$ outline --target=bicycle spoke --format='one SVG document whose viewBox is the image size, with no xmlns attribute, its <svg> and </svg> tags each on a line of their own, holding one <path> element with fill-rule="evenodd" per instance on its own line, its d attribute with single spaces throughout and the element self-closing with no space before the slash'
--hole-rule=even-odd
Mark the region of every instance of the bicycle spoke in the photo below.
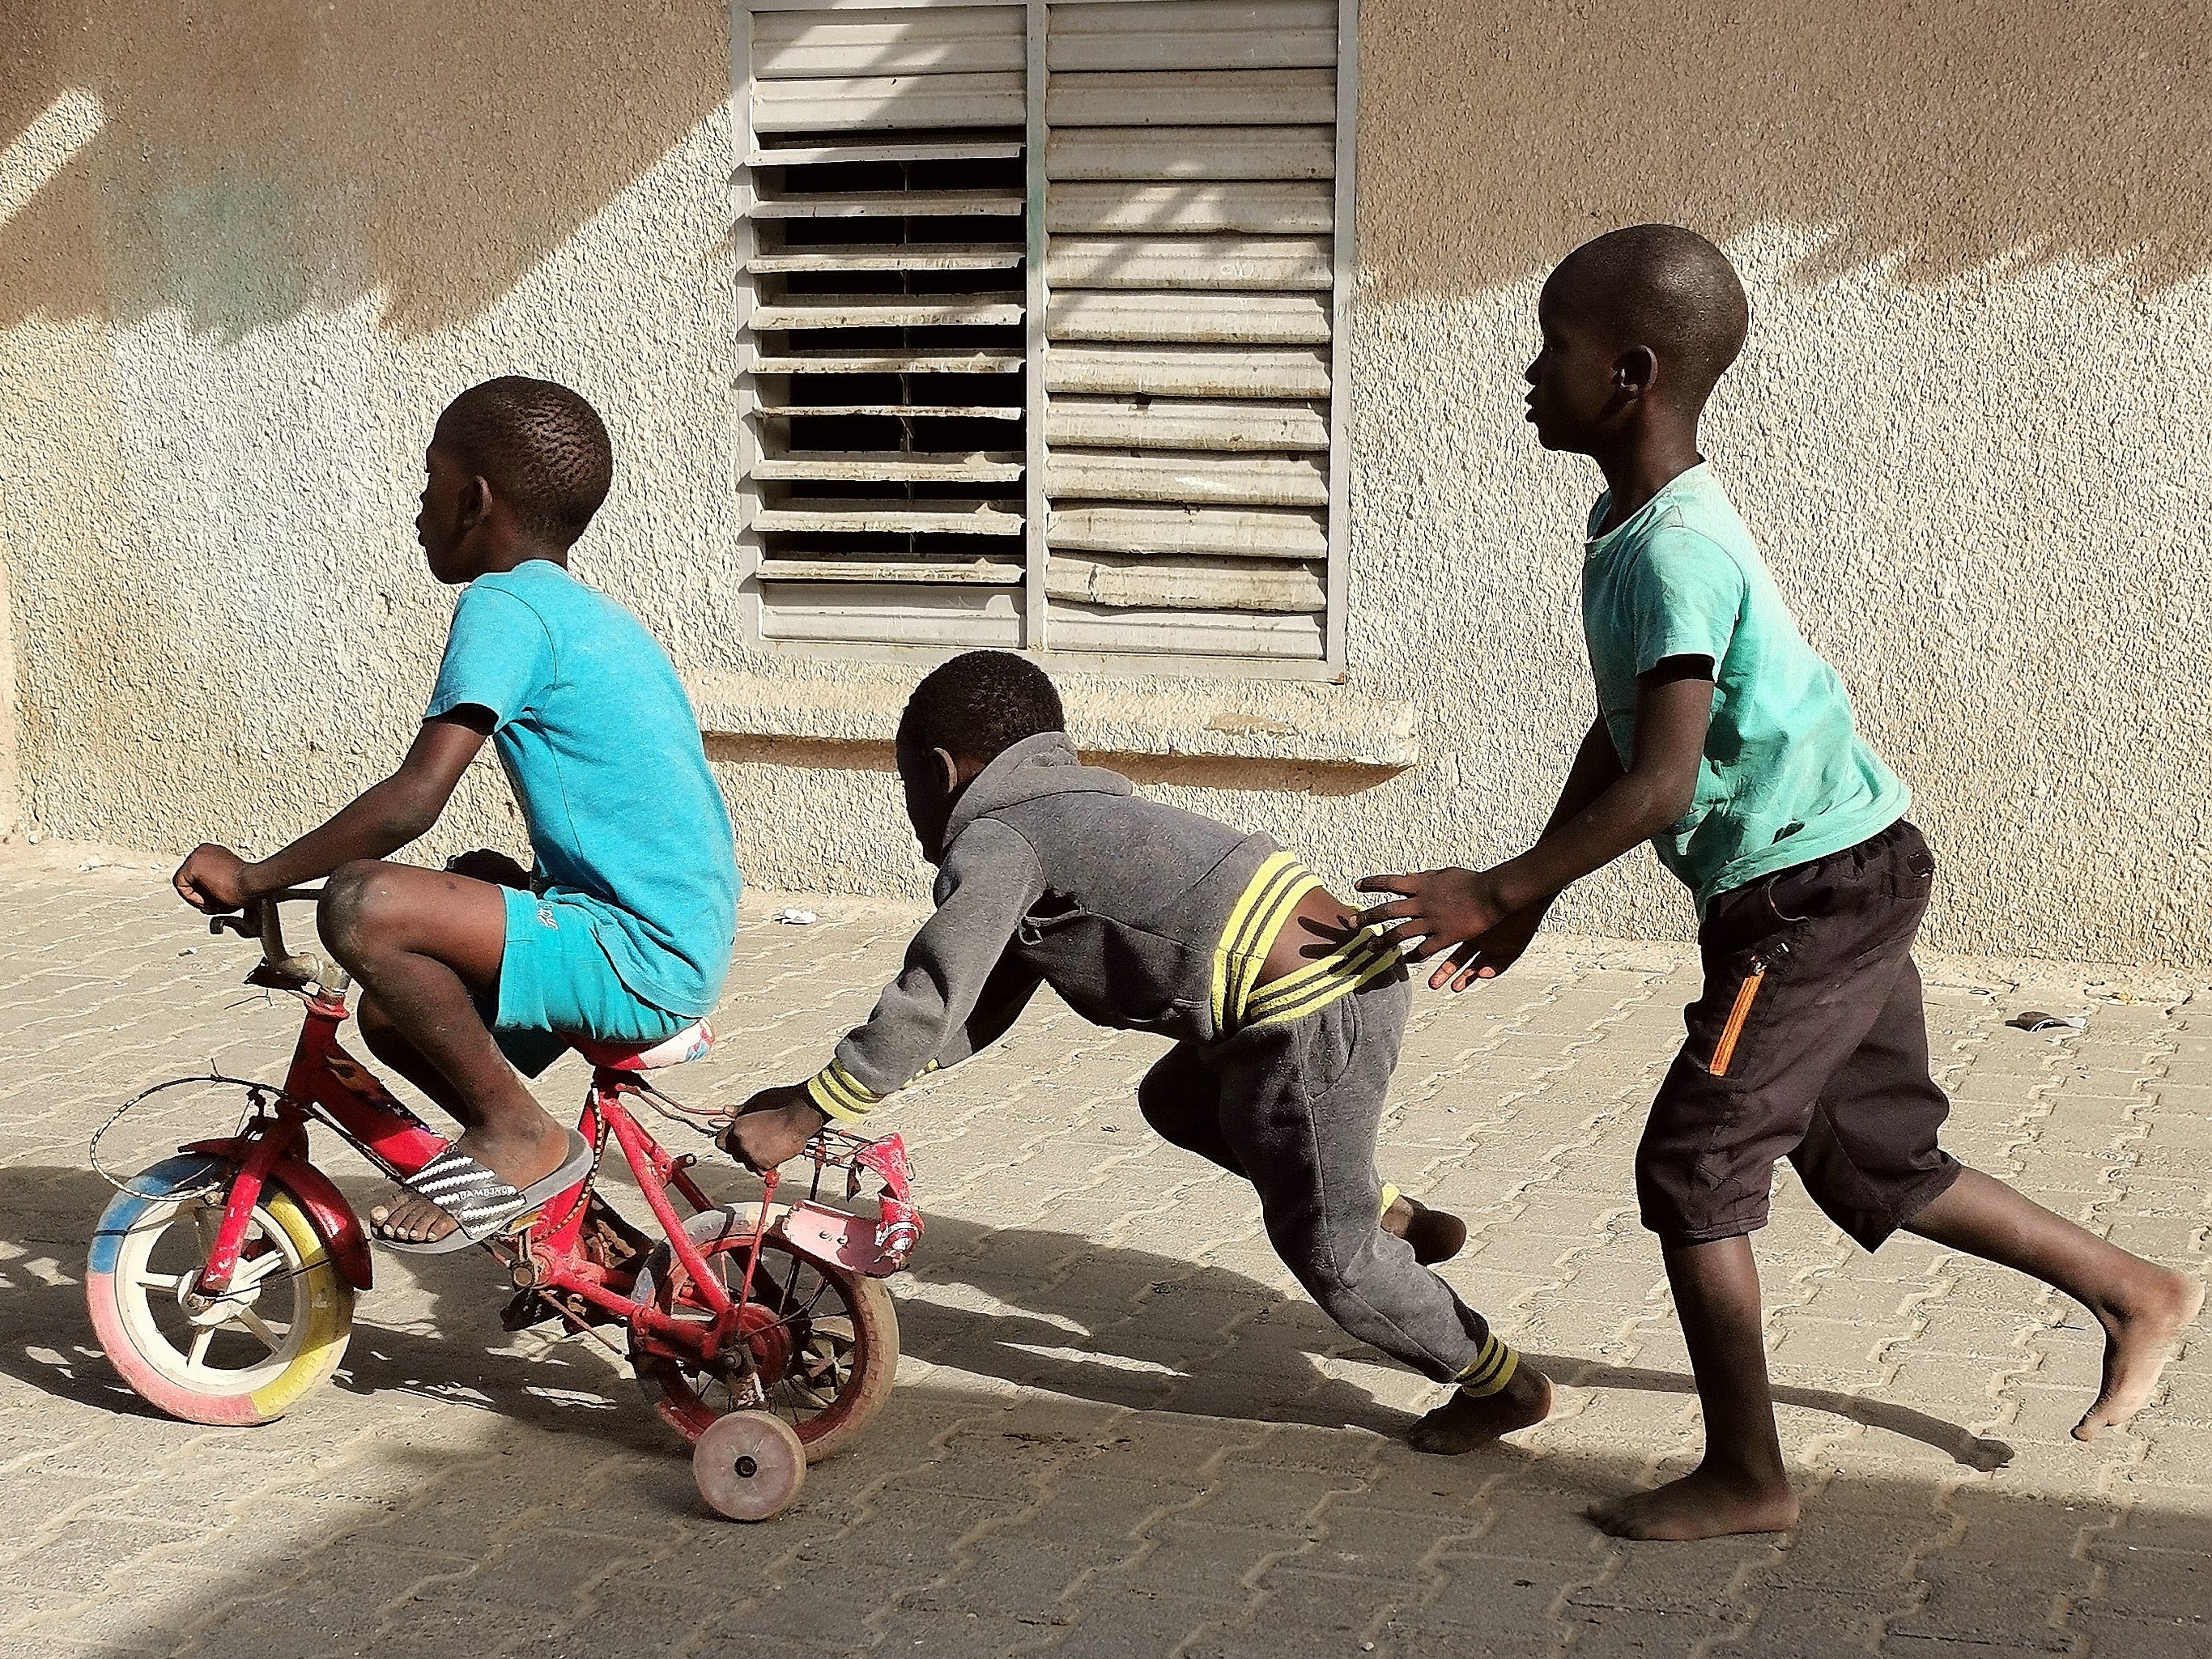
<svg viewBox="0 0 2212 1659">
<path fill-rule="evenodd" d="M 250 1309 L 241 1308 L 236 1310 L 236 1322 L 251 1334 L 273 1355 L 283 1346 L 283 1340 L 263 1318 Z"/>
<path fill-rule="evenodd" d="M 195 1368 L 204 1364 L 207 1352 L 215 1334 L 214 1327 L 202 1327 L 197 1330 L 187 1355 L 187 1363 Z"/>
<path fill-rule="evenodd" d="M 283 1254 L 272 1249 L 264 1255 L 242 1265 L 239 1272 L 234 1275 L 231 1283 L 232 1293 L 254 1287 L 287 1266 Z"/>
<path fill-rule="evenodd" d="M 173 1291 L 179 1289 L 183 1282 L 183 1276 L 179 1274 L 152 1273 L 140 1273 L 132 1282 L 140 1288 Z"/>
</svg>

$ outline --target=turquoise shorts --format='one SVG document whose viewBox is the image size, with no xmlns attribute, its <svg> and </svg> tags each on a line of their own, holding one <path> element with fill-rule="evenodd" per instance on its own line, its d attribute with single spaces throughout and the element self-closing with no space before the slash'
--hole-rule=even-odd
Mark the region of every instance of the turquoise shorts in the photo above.
<svg viewBox="0 0 2212 1659">
<path fill-rule="evenodd" d="M 535 1079 L 567 1049 L 573 1036 L 647 1044 L 665 1038 L 692 1022 L 690 1018 L 671 1013 L 641 1000 L 621 981 L 598 941 L 592 910 L 582 905 L 511 888 L 505 890 L 507 933 L 495 1002 L 486 1021 L 501 1052 L 522 1075 Z"/>
</svg>

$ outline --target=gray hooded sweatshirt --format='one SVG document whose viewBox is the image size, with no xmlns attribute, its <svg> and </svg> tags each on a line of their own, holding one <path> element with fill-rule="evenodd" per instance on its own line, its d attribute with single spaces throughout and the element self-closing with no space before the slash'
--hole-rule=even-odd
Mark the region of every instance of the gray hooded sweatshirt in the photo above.
<svg viewBox="0 0 2212 1659">
<path fill-rule="evenodd" d="M 910 942 L 900 975 L 884 992 L 867 1022 L 838 1043 L 832 1064 L 808 1085 L 811 1097 L 834 1117 L 848 1120 L 926 1071 L 966 1058 L 1005 1032 L 1042 981 L 1093 1024 L 1202 1042 L 1221 1036 L 1215 1001 L 1217 956 L 1233 913 L 1278 847 L 1271 839 L 1137 796 L 1126 777 L 1081 763 L 1065 733 L 1052 732 L 1011 745 L 972 780 L 951 813 L 933 896 L 937 909 Z"/>
</svg>

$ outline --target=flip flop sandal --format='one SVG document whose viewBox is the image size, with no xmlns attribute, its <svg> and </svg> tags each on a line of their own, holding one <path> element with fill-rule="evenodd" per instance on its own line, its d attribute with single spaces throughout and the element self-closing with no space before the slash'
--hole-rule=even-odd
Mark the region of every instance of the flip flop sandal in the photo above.
<svg viewBox="0 0 2212 1659">
<path fill-rule="evenodd" d="M 371 1235 L 380 1246 L 401 1253 L 431 1255 L 452 1253 L 471 1247 L 509 1230 L 513 1224 L 585 1179 L 593 1165 L 592 1146 L 574 1130 L 567 1132 L 569 1154 L 555 1171 L 518 1192 L 489 1169 L 449 1146 L 411 1176 L 398 1182 L 402 1188 L 430 1201 L 459 1224 L 443 1237 L 425 1241 L 397 1240 L 373 1230 Z"/>
</svg>

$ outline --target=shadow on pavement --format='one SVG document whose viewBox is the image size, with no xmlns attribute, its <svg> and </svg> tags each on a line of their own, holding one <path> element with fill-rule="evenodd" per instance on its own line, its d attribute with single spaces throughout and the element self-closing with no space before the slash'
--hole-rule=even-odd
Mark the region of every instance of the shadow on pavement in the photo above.
<svg viewBox="0 0 2212 1659">
<path fill-rule="evenodd" d="M 1060 1232 L 933 1217 L 911 1279 L 895 1282 L 903 1352 L 932 1364 L 1109 1406 L 1401 1435 L 1414 1418 L 1376 1400 L 1367 1389 L 1316 1367 L 1322 1355 L 1391 1363 L 1347 1339 L 1310 1304 L 1235 1272 Z M 379 1322 L 376 1289 L 363 1296 L 338 1387 L 362 1396 L 397 1391 L 478 1407 L 541 1425 L 575 1426 L 586 1413 L 629 1444 L 667 1443 L 638 1395 L 580 1336 L 560 1346 L 511 1336 L 497 1322 L 508 1289 L 484 1258 L 469 1254 L 408 1262 L 412 1295 L 429 1294 L 428 1315 L 403 1327 Z M 0 1207 L 21 1254 L 0 1266 L 13 1284 L 0 1291 L 0 1370 L 58 1398 L 137 1414 L 155 1414 L 113 1376 L 91 1340 L 81 1282 L 85 1241 L 112 1189 L 93 1172 L 38 1166 L 0 1169 Z M 1778 1387 L 1776 1399 L 1920 1442 L 1978 1471 L 1995 1470 L 2012 1460 L 2012 1448 L 1912 1408 L 1827 1390 Z M 1529 1358 L 1557 1380 L 1578 1387 L 1689 1395 L 1693 1385 L 1685 1374 L 1532 1352 Z M 379 1286 L 392 1287 L 401 1269 L 380 1254 Z M 374 1182 L 347 1182 L 357 1207 L 371 1200 Z"/>
<path fill-rule="evenodd" d="M 726 1525 L 701 1513 L 685 1461 L 626 1382 L 573 1348 L 519 1353 L 496 1324 L 502 1287 L 480 1261 L 435 1262 L 410 1286 L 391 1268 L 387 1328 L 365 1297 L 343 1384 L 264 1431 L 204 1432 L 128 1415 L 141 1409 L 92 1352 L 78 1285 L 83 1241 L 107 1189 L 88 1172 L 46 1167 L 1 1170 L 0 1371 L 52 1397 L 21 1413 L 9 1487 L 36 1622 L 4 1638 L 10 1654 L 451 1656 L 483 1653 L 491 1636 L 544 1655 L 1007 1653 L 1267 1659 L 1359 1651 L 1398 1659 L 1577 1648 L 1771 1655 L 1880 1650 L 2212 1654 L 2212 1526 L 2192 1489 L 2097 1486 L 2085 1466 L 2078 1497 L 2023 1494 L 1929 1462 L 1844 1471 L 1807 1494 L 1805 1519 L 1788 1540 L 1621 1547 L 1582 1518 L 1589 1500 L 1649 1480 L 1648 1449 L 1504 1445 L 1458 1459 L 1421 1458 L 1384 1437 L 1405 1419 L 1314 1358 L 1364 1358 L 1311 1306 L 1237 1273 L 1057 1233 L 937 1218 L 900 1306 L 908 1352 L 928 1365 L 894 1395 L 856 1452 L 817 1468 L 793 1507 L 763 1527 Z M 188 1460 L 197 1525 L 146 1519 L 143 1497 L 98 1500 L 100 1443 L 125 1493 L 160 1460 Z M 1960 1430 L 1901 1408 L 1803 1390 L 1796 1401 L 1962 1455 Z M 1580 1385 L 1681 1393 L 1683 1376 L 1537 1357 Z M 64 1498 L 40 1514 L 36 1458 L 50 1463 Z"/>
<path fill-rule="evenodd" d="M 1233 1272 L 1050 1231 L 992 1228 L 957 1218 L 933 1217 L 913 1277 L 926 1291 L 901 1297 L 900 1316 L 904 1351 L 933 1363 L 1076 1397 L 1152 1409 L 1334 1426 L 1352 1425 L 1397 1435 L 1415 1419 L 1380 1404 L 1356 1383 L 1327 1378 L 1314 1367 L 1315 1357 L 1334 1353 L 1388 1366 L 1385 1357 L 1352 1343 L 1312 1304 Z M 1910 1407 L 1829 1390 L 1777 1387 L 1778 1402 L 1823 1412 L 1929 1445 L 1969 1468 L 1987 1473 L 2012 1461 L 2010 1446 Z M 1695 1386 L 1684 1372 L 1609 1364 L 1570 1356 L 1530 1353 L 1528 1358 L 1557 1381 L 1582 1388 L 1692 1395 Z M 980 1293 L 959 1307 L 960 1287 Z"/>
</svg>

